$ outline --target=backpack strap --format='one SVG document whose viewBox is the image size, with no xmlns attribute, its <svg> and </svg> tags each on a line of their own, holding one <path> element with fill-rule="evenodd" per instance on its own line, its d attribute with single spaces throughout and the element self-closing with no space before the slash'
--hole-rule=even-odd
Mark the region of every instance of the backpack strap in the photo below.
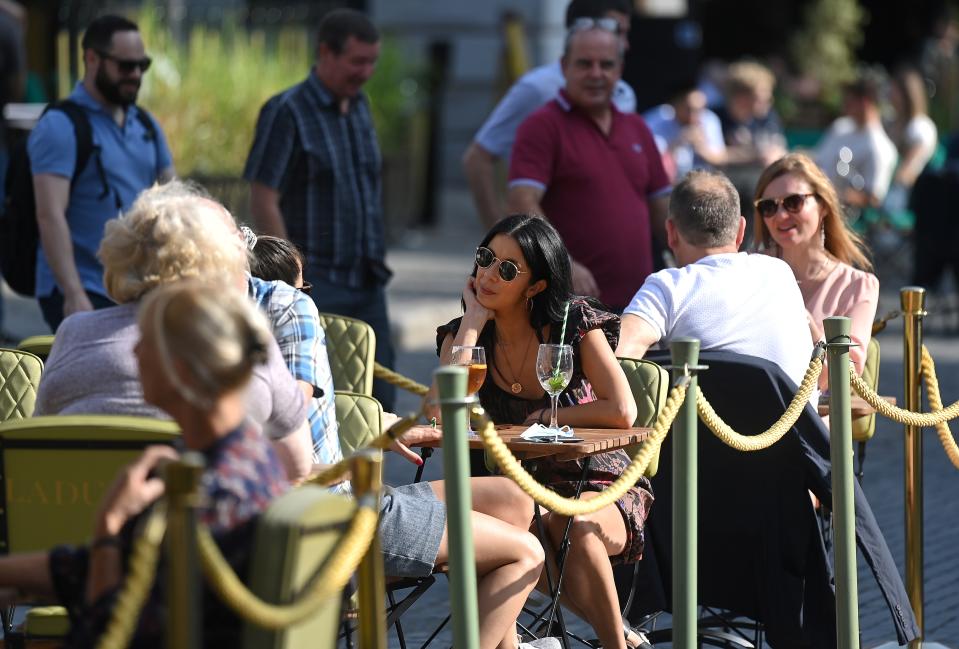
<svg viewBox="0 0 959 649">
<path fill-rule="evenodd" d="M 136 104 L 135 118 L 141 123 L 146 132 L 146 139 L 152 141 L 154 145 L 156 165 L 155 174 L 157 180 L 159 179 L 162 169 L 159 168 L 160 160 L 160 153 L 159 138 L 156 126 L 149 112 Z"/>
<path fill-rule="evenodd" d="M 73 185 L 88 163 L 94 151 L 92 128 L 88 117 L 82 107 L 74 101 L 65 100 L 50 105 L 45 109 L 44 113 L 50 110 L 58 110 L 68 117 L 74 129 L 76 140 L 76 161 L 74 170 L 71 180 L 71 186 Z"/>
</svg>

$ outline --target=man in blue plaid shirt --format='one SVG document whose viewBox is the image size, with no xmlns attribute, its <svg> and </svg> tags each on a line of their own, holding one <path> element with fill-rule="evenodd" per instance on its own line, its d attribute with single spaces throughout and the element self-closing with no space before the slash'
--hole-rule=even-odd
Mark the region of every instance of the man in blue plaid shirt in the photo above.
<svg viewBox="0 0 959 649">
<path fill-rule="evenodd" d="M 380 176 L 381 160 L 369 106 L 361 87 L 373 74 L 379 53 L 379 33 L 369 19 L 358 11 L 343 9 L 328 13 L 319 27 L 317 61 L 306 80 L 270 99 L 261 111 L 243 177 L 251 183 L 251 206 L 257 231 L 291 240 L 305 252 L 304 280 L 313 285 L 313 298 L 319 310 L 365 320 L 376 333 L 376 361 L 391 368 L 394 360 L 384 289 L 391 275 L 386 265 Z M 395 388 L 377 380 L 373 392 L 386 410 L 393 410 Z"/>
</svg>

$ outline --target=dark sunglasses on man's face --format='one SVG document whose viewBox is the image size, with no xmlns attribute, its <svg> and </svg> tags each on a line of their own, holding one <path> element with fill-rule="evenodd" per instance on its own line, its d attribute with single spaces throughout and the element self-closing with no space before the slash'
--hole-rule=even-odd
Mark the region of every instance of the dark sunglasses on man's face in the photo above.
<svg viewBox="0 0 959 649">
<path fill-rule="evenodd" d="M 499 275 L 503 281 L 510 282 L 514 280 L 518 274 L 524 274 L 529 271 L 520 271 L 518 267 L 514 262 L 507 260 L 499 260 L 489 248 L 481 246 L 476 249 L 475 262 L 477 266 L 486 269 L 491 267 L 495 262 L 499 262 L 498 271 Z"/>
<path fill-rule="evenodd" d="M 301 287 L 297 289 L 307 295 L 310 295 L 313 288 L 311 282 L 304 281 Z"/>
<path fill-rule="evenodd" d="M 778 212 L 780 204 L 789 214 L 795 214 L 801 211 L 805 205 L 806 199 L 816 194 L 810 193 L 803 194 L 791 194 L 779 199 L 773 199 L 771 198 L 758 200 L 754 203 L 758 213 L 764 218 L 771 218 Z"/>
<path fill-rule="evenodd" d="M 151 58 L 146 56 L 141 59 L 122 59 L 105 52 L 97 50 L 99 56 L 105 59 L 111 60 L 115 62 L 119 71 L 124 75 L 132 74 L 138 68 L 143 74 L 148 70 L 152 62 Z"/>
</svg>

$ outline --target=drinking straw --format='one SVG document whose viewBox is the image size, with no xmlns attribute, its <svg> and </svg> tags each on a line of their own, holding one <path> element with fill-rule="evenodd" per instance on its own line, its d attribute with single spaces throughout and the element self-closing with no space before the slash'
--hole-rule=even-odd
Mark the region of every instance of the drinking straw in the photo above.
<svg viewBox="0 0 959 649">
<path fill-rule="evenodd" d="M 564 344 L 565 338 L 565 332 L 567 323 L 570 301 L 568 300 L 565 306 L 564 316 L 562 324 L 560 340 L 560 344 Z"/>
</svg>

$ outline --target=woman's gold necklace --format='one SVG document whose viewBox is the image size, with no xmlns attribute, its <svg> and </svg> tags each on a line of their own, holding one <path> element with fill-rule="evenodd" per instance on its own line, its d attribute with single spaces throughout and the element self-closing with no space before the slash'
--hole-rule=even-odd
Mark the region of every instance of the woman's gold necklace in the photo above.
<svg viewBox="0 0 959 649">
<path fill-rule="evenodd" d="M 521 375 L 527 361 L 529 348 L 533 337 L 531 334 L 527 340 L 527 344 L 523 356 L 519 375 L 516 374 L 513 369 L 508 354 L 503 351 L 503 358 L 506 360 L 507 366 L 513 379 L 510 386 L 510 389 L 513 394 L 520 394 L 524 388 L 522 384 L 518 379 Z M 503 343 L 497 342 L 497 345 L 502 348 L 508 346 Z"/>
</svg>

